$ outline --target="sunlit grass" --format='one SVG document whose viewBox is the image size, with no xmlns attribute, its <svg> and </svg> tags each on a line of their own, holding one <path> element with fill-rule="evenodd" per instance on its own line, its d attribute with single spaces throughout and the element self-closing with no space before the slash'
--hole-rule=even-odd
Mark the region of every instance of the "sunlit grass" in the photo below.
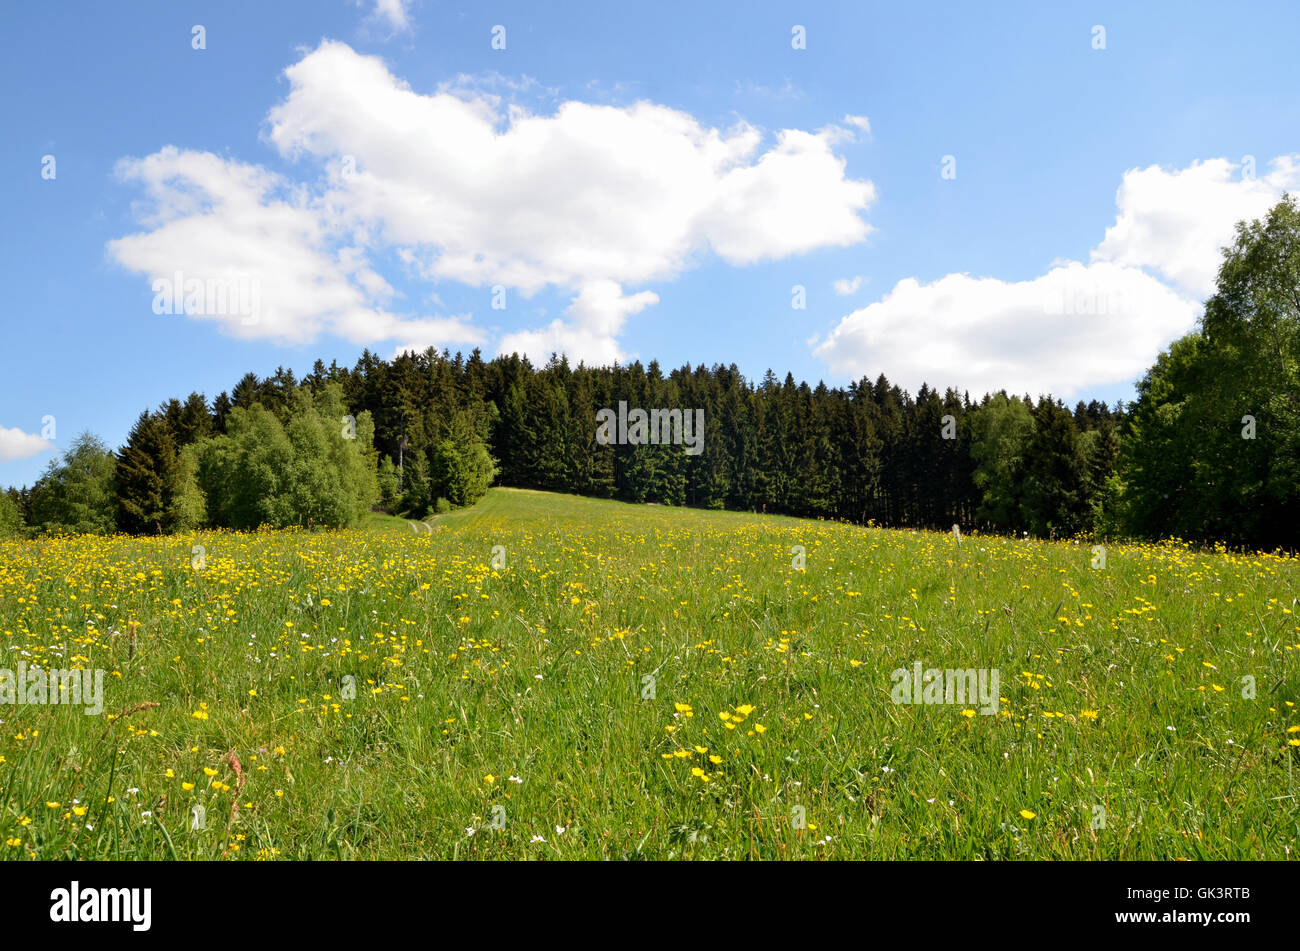
<svg viewBox="0 0 1300 951">
<path fill-rule="evenodd" d="M 0 662 L 107 669 L 103 717 L 66 707 L 0 705 L 0 854 L 9 858 L 827 857 L 832 858 L 1283 858 L 1298 835 L 1293 762 L 1300 748 L 1296 561 L 1269 555 L 1204 554 L 1176 546 L 1112 546 L 1099 570 L 1087 545 L 878 530 L 791 519 L 641 506 L 498 488 L 477 506 L 416 525 L 381 515 L 352 533 L 203 534 L 159 539 L 92 538 L 0 543 Z M 998 668 L 1002 700 L 998 716 L 972 715 L 968 707 L 892 704 L 890 671 L 918 661 L 927 667 Z M 204 829 L 192 829 L 195 803 L 206 809 Z M 804 546 L 806 571 L 793 567 L 795 546 Z"/>
</svg>

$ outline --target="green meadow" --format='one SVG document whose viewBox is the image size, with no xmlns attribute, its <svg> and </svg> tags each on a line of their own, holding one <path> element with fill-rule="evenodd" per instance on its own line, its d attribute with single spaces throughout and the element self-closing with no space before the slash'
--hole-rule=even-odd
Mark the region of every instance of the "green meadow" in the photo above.
<svg viewBox="0 0 1300 951">
<path fill-rule="evenodd" d="M 1180 544 L 1107 546 L 869 528 L 830 522 L 619 503 L 498 487 L 475 506 L 418 523 L 375 515 L 359 530 L 55 538 L 0 542 L 0 621 L 7 678 L 0 686 L 0 855 L 8 859 L 226 859 L 1271 859 L 1291 857 L 1300 824 L 1294 772 L 1300 745 L 1299 563 L 1285 556 L 1198 551 Z M 995 713 L 978 696 L 899 703 L 897 673 L 917 666 L 997 680 Z M 102 713 L 28 692 L 25 669 L 103 670 Z"/>
</svg>

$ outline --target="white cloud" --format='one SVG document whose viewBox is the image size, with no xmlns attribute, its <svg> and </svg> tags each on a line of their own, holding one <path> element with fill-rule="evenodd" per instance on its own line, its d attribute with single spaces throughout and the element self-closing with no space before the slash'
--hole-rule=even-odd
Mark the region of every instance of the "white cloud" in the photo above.
<svg viewBox="0 0 1300 951">
<path fill-rule="evenodd" d="M 848 296 L 857 292 L 863 284 L 863 277 L 859 275 L 851 278 L 839 279 L 831 282 L 835 293 L 841 296 Z"/>
<path fill-rule="evenodd" d="M 412 0 L 373 0 L 372 8 L 368 19 L 388 29 L 394 33 L 405 33 L 410 31 L 412 27 L 409 9 Z"/>
<path fill-rule="evenodd" d="M 573 288 L 592 279 L 630 283 L 671 278 L 687 268 L 710 246 L 729 263 L 740 264 L 860 241 L 870 229 L 860 216 L 874 198 L 873 185 L 844 178 L 844 163 L 830 149 L 832 135 L 782 130 L 774 147 L 759 155 L 762 133 L 743 122 L 727 132 L 703 127 L 686 113 L 644 101 L 622 108 L 569 101 L 550 116 L 535 115 L 515 105 L 503 111 L 491 97 L 466 98 L 449 90 L 422 96 L 391 75 L 379 59 L 362 56 L 341 43 L 327 42 L 286 71 L 291 94 L 270 113 L 270 140 L 287 156 L 311 155 L 327 161 L 353 155 L 358 174 L 335 182 L 329 198 L 378 228 L 393 243 L 427 249 L 429 276 L 477 285 L 504 283 L 529 293 L 547 285 Z"/>
<path fill-rule="evenodd" d="M 391 325 L 391 331 L 382 339 L 395 339 L 400 342 L 393 350 L 393 356 L 407 351 L 421 352 L 432 346 L 437 349 L 456 344 L 479 346 L 486 342 L 485 335 L 472 324 L 472 315 L 465 314 L 442 318 L 434 318 L 419 320 L 402 320 Z"/>
<path fill-rule="evenodd" d="M 1262 217 L 1285 191 L 1300 188 L 1300 154 L 1273 159 L 1268 174 L 1255 178 L 1244 177 L 1242 166 L 1221 158 L 1197 162 L 1183 170 L 1167 170 L 1157 166 L 1127 171 L 1117 192 L 1118 217 L 1092 255 L 1092 260 L 1151 269 L 1186 293 L 1203 299 L 1213 293 L 1223 246 L 1233 241 L 1235 221 Z"/>
<path fill-rule="evenodd" d="M 310 342 L 324 331 L 363 344 L 398 338 L 425 341 L 424 346 L 483 342 L 483 333 L 457 320 L 403 319 L 380 306 L 395 295 L 387 281 L 370 267 L 363 250 L 349 243 L 327 210 L 294 186 L 262 168 L 239 163 L 204 152 L 184 151 L 169 146 L 146 158 L 121 160 L 116 170 L 121 179 L 142 185 L 153 204 L 142 216 L 147 230 L 108 242 L 108 253 L 126 268 L 146 274 L 151 281 L 216 282 L 232 290 L 248 288 L 246 296 L 232 294 L 227 305 L 189 311 L 189 318 L 217 323 L 227 333 L 245 339 L 268 339 L 287 344 Z"/>
<path fill-rule="evenodd" d="M 871 132 L 871 128 L 869 120 L 866 116 L 859 116 L 850 114 L 846 114 L 842 121 L 846 124 L 855 127 L 868 136 Z"/>
<path fill-rule="evenodd" d="M 326 41 L 286 70 L 290 93 L 268 114 L 267 139 L 286 157 L 314 170 L 315 181 L 293 184 L 257 167 L 172 148 L 122 165 L 122 176 L 143 183 L 158 207 L 144 232 L 110 243 L 110 253 L 125 266 L 151 275 L 261 270 L 272 317 L 257 324 L 222 320 L 228 333 L 302 341 L 328 331 L 360 341 L 382 333 L 404 341 L 411 326 L 468 340 L 475 331 L 463 318 L 445 323 L 390 314 L 394 289 L 372 262 L 388 251 L 418 278 L 484 287 L 502 283 L 528 296 L 548 286 L 574 296 L 564 320 L 506 335 L 500 347 L 556 348 L 594 360 L 615 356 L 625 319 L 659 300 L 634 285 L 670 280 L 713 254 L 739 266 L 859 242 L 871 231 L 863 216 L 875 197 L 871 182 L 849 179 L 833 147 L 844 130 L 780 130 L 765 151 L 763 133 L 742 121 L 728 131 L 703 126 L 687 113 L 643 101 L 624 107 L 565 101 L 550 115 L 535 114 L 458 78 L 427 95 L 415 92 L 375 57 L 361 56 L 343 43 Z"/>
<path fill-rule="evenodd" d="M 584 361 L 589 365 L 603 365 L 626 359 L 627 355 L 621 351 L 617 338 L 627 317 L 659 301 L 658 295 L 647 290 L 627 297 L 616 282 L 599 280 L 584 285 L 566 312 L 570 320 L 554 320 L 545 328 L 508 334 L 501 342 L 499 350 L 506 353 L 517 352 L 526 355 L 535 363 L 544 363 L 552 353 L 566 353 L 572 362 Z"/>
<path fill-rule="evenodd" d="M 835 372 L 854 377 L 882 373 L 913 392 L 922 384 L 968 390 L 974 398 L 1004 388 L 1013 393 L 1048 393 L 1068 398 L 1085 386 L 1126 382 L 1143 373 L 1158 349 L 1191 324 L 1197 307 L 1142 271 L 1103 263 L 1085 266 L 1078 262 L 1054 269 L 1032 281 L 1013 282 L 954 273 L 927 285 L 910 278 L 901 281 L 882 299 L 848 315 L 814 351 Z"/>
<path fill-rule="evenodd" d="M 57 447 L 49 441 L 37 435 L 27 433 L 18 428 L 8 428 L 0 426 L 0 462 L 29 458 L 44 452 L 57 451 Z"/>
<path fill-rule="evenodd" d="M 1086 388 L 1134 381 L 1150 366 L 1160 349 L 1193 327 L 1204 298 L 1213 292 L 1222 246 L 1231 243 L 1235 221 L 1262 216 L 1287 188 L 1300 184 L 1300 155 L 1275 158 L 1266 177 L 1242 180 L 1238 166 L 1223 159 L 1198 162 L 1180 171 L 1154 167 L 1126 172 L 1117 194 L 1118 216 L 1086 264 L 1057 259 L 1045 275 L 1018 283 L 954 273 L 926 285 L 908 277 L 880 300 L 845 316 L 813 352 L 838 373 L 854 377 L 882 373 L 913 390 L 922 383 L 969 390 L 974 398 L 996 389 L 1071 397 Z"/>
<path fill-rule="evenodd" d="M 828 246 L 842 247 L 861 242 L 872 230 L 859 214 L 875 201 L 874 185 L 844 178 L 844 160 L 835 155 L 830 147 L 836 136 L 833 129 L 814 134 L 788 129 L 779 133 L 777 146 L 762 156 L 756 164 L 731 169 L 715 181 L 715 199 L 699 211 L 700 233 L 727 262 L 743 264 L 789 256 Z"/>
</svg>

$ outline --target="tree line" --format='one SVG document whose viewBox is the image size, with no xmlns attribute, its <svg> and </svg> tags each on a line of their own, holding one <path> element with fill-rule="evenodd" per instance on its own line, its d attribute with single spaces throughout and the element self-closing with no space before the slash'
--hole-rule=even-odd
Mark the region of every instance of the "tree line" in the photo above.
<svg viewBox="0 0 1300 951">
<path fill-rule="evenodd" d="M 476 502 L 493 482 L 647 503 L 767 512 L 880 525 L 970 529 L 1051 537 L 1169 537 L 1253 547 L 1294 547 L 1300 502 L 1300 212 L 1288 195 L 1261 221 L 1240 223 L 1199 326 L 1164 352 L 1138 385 L 1138 399 L 1128 407 L 997 392 L 980 397 L 922 385 L 914 396 L 881 375 L 836 387 L 778 378 L 770 369 L 759 381 L 748 381 L 734 364 L 663 369 L 655 362 L 592 368 L 555 355 L 541 367 L 514 353 L 492 359 L 426 349 L 385 360 L 366 350 L 351 369 L 318 361 L 302 380 L 283 368 L 264 380 L 251 373 L 210 402 L 198 392 L 141 414 L 124 445 L 115 452 L 86 434 L 30 488 L 9 491 L 0 505 L 0 532 L 166 532 L 200 527 L 343 526 L 355 524 L 372 508 L 416 518 Z M 610 444 L 597 438 L 597 412 L 623 404 L 638 409 L 704 410 L 704 433 L 698 454 L 673 444 Z"/>
</svg>

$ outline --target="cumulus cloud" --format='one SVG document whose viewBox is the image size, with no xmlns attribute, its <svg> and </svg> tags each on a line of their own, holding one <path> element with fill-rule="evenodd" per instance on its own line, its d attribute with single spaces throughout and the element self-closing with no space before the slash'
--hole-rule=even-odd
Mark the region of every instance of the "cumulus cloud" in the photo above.
<svg viewBox="0 0 1300 951">
<path fill-rule="evenodd" d="M 502 111 L 491 97 L 467 98 L 445 91 L 423 96 L 392 76 L 380 60 L 360 55 L 342 43 L 327 42 L 286 71 L 291 94 L 270 113 L 270 139 L 287 157 L 310 155 L 329 162 L 352 156 L 357 173 L 336 183 L 329 197 L 379 229 L 393 243 L 426 249 L 429 276 L 479 285 L 502 283 L 530 292 L 547 285 L 570 287 L 601 279 L 625 283 L 672 278 L 710 247 L 732 265 L 858 242 L 870 231 L 861 215 L 874 199 L 873 185 L 844 178 L 844 162 L 831 151 L 831 135 L 782 129 L 774 146 L 760 155 L 761 133 L 743 122 L 727 132 L 703 127 L 687 113 L 643 101 L 624 108 L 570 101 L 544 117 L 513 106 Z"/>
<path fill-rule="evenodd" d="M 172 273 L 260 274 L 267 317 L 253 324 L 237 316 L 218 320 L 226 331 L 242 336 L 306 341 L 325 331 L 357 340 L 441 335 L 441 342 L 477 342 L 482 336 L 464 318 L 431 319 L 394 315 L 394 290 L 373 262 L 387 256 L 403 262 L 408 276 L 480 287 L 502 284 L 527 296 L 549 287 L 573 296 L 563 320 L 506 335 L 500 348 L 559 349 L 589 359 L 613 359 L 625 320 L 659 299 L 634 285 L 672 279 L 712 255 L 737 266 L 860 242 L 871 230 L 863 216 L 876 197 L 872 182 L 849 179 L 834 147 L 844 130 L 779 130 L 764 148 L 765 134 L 743 121 L 726 131 L 705 126 L 684 112 L 644 101 L 622 107 L 567 101 L 545 116 L 503 101 L 495 92 L 474 89 L 461 77 L 429 94 L 415 92 L 375 57 L 362 56 L 343 43 L 326 41 L 286 70 L 290 92 L 267 116 L 266 139 L 314 180 L 287 182 L 264 169 L 205 154 L 170 149 L 120 165 L 122 178 L 142 184 L 155 204 L 144 222 L 148 229 L 110 243 L 110 253 L 125 266 L 157 278 Z"/>
<path fill-rule="evenodd" d="M 1168 170 L 1157 166 L 1127 171 L 1116 196 L 1120 214 L 1092 255 L 1092 260 L 1150 269 L 1188 294 L 1203 299 L 1213 293 L 1223 246 L 1231 242 L 1237 220 L 1261 218 L 1285 191 L 1300 188 L 1300 156 L 1282 156 L 1271 161 L 1269 172 L 1261 177 L 1223 158 L 1197 162 L 1183 170 Z"/>
<path fill-rule="evenodd" d="M 629 296 L 624 294 L 620 285 L 613 281 L 599 280 L 585 284 L 566 311 L 569 320 L 555 320 L 545 328 L 508 334 L 501 342 L 500 350 L 507 353 L 516 352 L 526 355 L 535 362 L 544 362 L 553 353 L 566 353 L 573 362 L 583 361 L 589 365 L 602 365 L 623 361 L 626 356 L 621 350 L 617 338 L 627 317 L 659 301 L 658 295 L 647 290 Z"/>
<path fill-rule="evenodd" d="M 333 221 L 333 216 L 303 191 L 266 170 L 202 152 L 185 151 L 169 146 L 146 158 L 121 160 L 115 169 L 121 180 L 141 185 L 150 201 L 141 211 L 146 230 L 108 242 L 108 253 L 124 267 L 148 275 L 156 295 L 181 297 L 188 318 L 216 323 L 229 334 L 246 339 L 268 339 L 287 344 L 308 342 L 327 332 L 362 345 L 399 337 L 428 341 L 427 345 L 482 342 L 482 332 L 454 319 L 405 319 L 381 306 L 395 295 L 390 284 L 369 265 L 365 254 Z M 188 301 L 196 281 L 201 293 Z"/>
<path fill-rule="evenodd" d="M 813 352 L 838 373 L 854 377 L 882 372 L 914 391 L 922 382 L 968 390 L 976 397 L 994 389 L 1071 397 L 1086 388 L 1134 381 L 1148 368 L 1161 348 L 1193 327 L 1204 298 L 1213 292 L 1222 247 L 1232 240 L 1235 221 L 1259 217 L 1300 179 L 1300 156 L 1275 158 L 1266 176 L 1242 176 L 1240 167 L 1222 159 L 1199 162 L 1179 171 L 1153 167 L 1126 172 L 1117 194 L 1118 215 L 1086 264 L 1058 259 L 1044 276 L 1018 283 L 954 273 L 925 285 L 912 278 L 902 280 L 880 300 L 845 316 Z"/>
<path fill-rule="evenodd" d="M 49 451 L 56 451 L 57 447 L 49 441 L 37 435 L 27 433 L 18 428 L 8 428 L 0 426 L 0 462 L 5 462 L 28 458 Z"/>
<path fill-rule="evenodd" d="M 1014 393 L 1073 395 L 1083 386 L 1127 382 L 1143 372 L 1158 349 L 1192 323 L 1196 306 L 1139 269 L 1071 263 L 1030 281 L 1012 282 L 953 273 L 927 285 L 910 278 L 901 281 L 880 300 L 847 316 L 813 352 L 839 373 L 850 376 L 881 373 L 914 392 L 922 383 L 968 390 L 974 396 L 1004 388 Z"/>
<path fill-rule="evenodd" d="M 863 277 L 859 275 L 851 278 L 839 279 L 832 282 L 832 286 L 836 294 L 843 296 L 848 296 L 857 292 L 860 288 L 863 282 Z"/>
</svg>

